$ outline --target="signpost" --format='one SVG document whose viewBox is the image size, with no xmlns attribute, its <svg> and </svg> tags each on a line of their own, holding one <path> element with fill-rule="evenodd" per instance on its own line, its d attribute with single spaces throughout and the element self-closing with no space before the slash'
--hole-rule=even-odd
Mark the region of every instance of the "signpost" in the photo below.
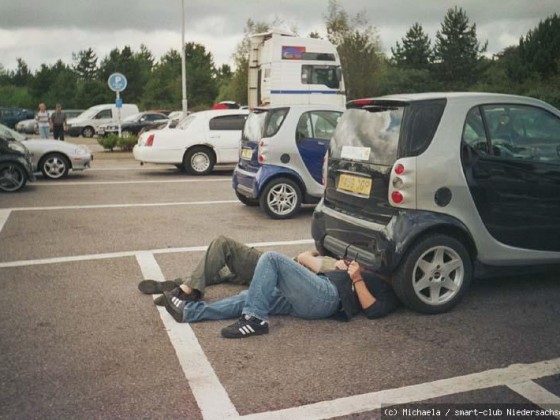
<svg viewBox="0 0 560 420">
<path fill-rule="evenodd" d="M 120 98 L 120 92 L 126 88 L 127 84 L 127 79 L 123 74 L 119 73 L 114 73 L 109 76 L 108 81 L 108 85 L 110 89 L 116 92 L 116 99 L 115 103 L 117 110 L 118 134 L 120 138 L 121 135 L 121 118 L 122 98 Z"/>
</svg>

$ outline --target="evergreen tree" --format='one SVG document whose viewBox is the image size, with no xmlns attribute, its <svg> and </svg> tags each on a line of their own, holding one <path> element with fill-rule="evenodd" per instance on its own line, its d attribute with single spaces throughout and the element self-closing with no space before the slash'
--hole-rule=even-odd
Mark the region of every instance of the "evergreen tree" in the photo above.
<svg viewBox="0 0 560 420">
<path fill-rule="evenodd" d="M 560 16 L 556 14 L 540 22 L 536 28 L 528 32 L 526 36 L 520 39 L 519 48 L 519 57 L 521 62 L 525 64 L 526 70 L 524 76 L 528 76 L 531 72 L 536 72 L 545 79 L 558 74 L 560 67 Z"/>
<path fill-rule="evenodd" d="M 424 32 L 422 27 L 419 23 L 415 23 L 407 32 L 404 38 L 402 38 L 402 44 L 397 41 L 395 48 L 391 48 L 394 62 L 398 67 L 410 69 L 424 70 L 429 68 L 431 61 L 431 45 L 428 35 Z"/>
<path fill-rule="evenodd" d="M 32 75 L 26 62 L 21 58 L 17 58 L 17 68 L 13 74 L 12 81 L 15 86 L 22 87 L 27 85 L 32 79 Z"/>
<path fill-rule="evenodd" d="M 218 94 L 218 87 L 216 79 L 216 71 L 214 65 L 212 54 L 206 51 L 206 49 L 203 45 L 196 43 L 190 42 L 185 45 L 186 70 L 187 78 L 187 95 L 189 104 L 189 108 L 201 109 L 210 107 L 214 102 Z"/>
<path fill-rule="evenodd" d="M 170 109 L 172 110 L 181 109 L 182 94 L 181 83 L 181 56 L 178 51 L 172 49 L 165 54 L 153 68 L 150 79 L 147 84 L 141 102 L 143 107 L 147 109 Z"/>
<path fill-rule="evenodd" d="M 469 20 L 465 11 L 461 8 L 454 7 L 448 11 L 441 26 L 441 30 L 437 32 L 434 48 L 435 74 L 442 88 L 446 90 L 462 90 L 467 89 L 478 81 L 484 71 L 484 67 L 481 65 L 483 54 L 487 48 L 487 43 L 481 45 L 477 39 L 476 30 L 476 24 L 469 25 Z"/>
<path fill-rule="evenodd" d="M 95 53 L 91 47 L 86 50 L 82 50 L 77 53 L 72 53 L 72 58 L 74 62 L 73 68 L 77 75 L 80 80 L 89 81 L 98 79 L 98 67 L 97 65 L 98 59 Z"/>
</svg>

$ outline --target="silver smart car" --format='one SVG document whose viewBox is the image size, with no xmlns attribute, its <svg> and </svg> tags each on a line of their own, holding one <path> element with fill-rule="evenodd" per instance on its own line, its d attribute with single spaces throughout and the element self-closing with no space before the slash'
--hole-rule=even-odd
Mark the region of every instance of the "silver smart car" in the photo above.
<svg viewBox="0 0 560 420">
<path fill-rule="evenodd" d="M 326 181 L 324 197 L 314 212 L 312 233 L 318 249 L 323 253 L 354 258 L 367 267 L 392 275 L 395 292 L 407 306 L 424 313 L 437 313 L 451 309 L 463 296 L 473 276 L 473 268 L 499 269 L 560 263 L 560 111 L 541 101 L 527 97 L 482 93 L 430 93 L 392 96 L 352 101 L 338 125 L 330 145 L 328 161 L 324 169 Z"/>
</svg>

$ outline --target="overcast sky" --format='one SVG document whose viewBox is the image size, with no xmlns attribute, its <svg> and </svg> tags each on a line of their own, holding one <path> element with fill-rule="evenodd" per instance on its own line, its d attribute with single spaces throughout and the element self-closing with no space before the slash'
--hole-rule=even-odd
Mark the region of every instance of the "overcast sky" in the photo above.
<svg viewBox="0 0 560 420">
<path fill-rule="evenodd" d="M 72 64 L 72 53 L 92 47 L 100 59 L 116 47 L 130 46 L 136 51 L 143 42 L 157 59 L 172 48 L 179 49 L 181 41 L 181 0 L 0 0 L 0 64 L 7 69 L 15 69 L 17 57 L 22 57 L 33 71 L 43 63 L 52 64 L 59 59 L 68 64 Z M 560 0 L 339 0 L 339 4 L 352 16 L 361 11 L 365 11 L 367 19 L 377 30 L 384 49 L 387 53 L 415 22 L 419 22 L 433 40 L 448 9 L 456 5 L 465 9 L 472 24 L 476 22 L 479 41 L 488 41 L 488 54 L 496 53 L 508 46 L 517 44 L 520 38 L 541 21 L 554 13 L 560 13 Z M 285 23 L 286 28 L 295 27 L 300 35 L 306 36 L 313 30 L 325 35 L 324 22 L 329 0 L 185 0 L 185 40 L 201 43 L 213 54 L 215 65 L 232 64 L 231 54 L 243 36 L 243 29 L 248 18 L 258 21 L 271 22 L 277 18 Z"/>
</svg>

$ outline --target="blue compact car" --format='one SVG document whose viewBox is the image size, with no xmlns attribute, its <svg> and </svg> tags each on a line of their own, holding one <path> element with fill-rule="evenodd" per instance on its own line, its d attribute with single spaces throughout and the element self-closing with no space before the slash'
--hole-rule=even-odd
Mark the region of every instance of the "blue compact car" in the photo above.
<svg viewBox="0 0 560 420">
<path fill-rule="evenodd" d="M 233 187 L 239 200 L 249 206 L 260 206 L 272 219 L 286 219 L 292 217 L 299 209 L 302 204 L 317 204 L 324 192 L 322 168 L 329 143 L 344 109 L 336 106 L 316 105 L 294 105 L 274 107 L 257 108 L 250 113 L 244 128 L 239 161 L 233 175 Z"/>
</svg>

